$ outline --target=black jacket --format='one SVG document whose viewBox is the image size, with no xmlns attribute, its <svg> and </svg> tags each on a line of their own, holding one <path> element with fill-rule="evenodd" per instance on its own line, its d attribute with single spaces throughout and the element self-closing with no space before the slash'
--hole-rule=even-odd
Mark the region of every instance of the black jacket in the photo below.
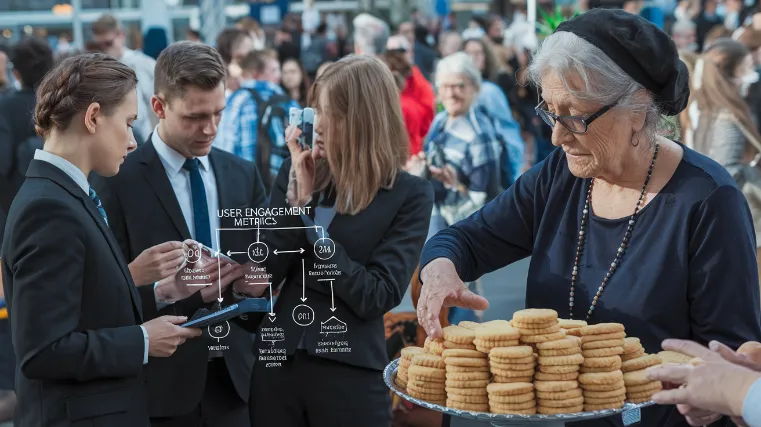
<svg viewBox="0 0 761 427">
<path fill-rule="evenodd" d="M 10 209 L 2 256 L 2 270 L 18 371 L 15 427 L 48 427 L 79 426 L 142 427 L 148 424 L 147 404 L 143 380 L 144 340 L 140 299 L 119 246 L 91 200 L 71 178 L 58 168 L 46 162 L 34 160 L 29 167 L 27 178 Z"/>
</svg>

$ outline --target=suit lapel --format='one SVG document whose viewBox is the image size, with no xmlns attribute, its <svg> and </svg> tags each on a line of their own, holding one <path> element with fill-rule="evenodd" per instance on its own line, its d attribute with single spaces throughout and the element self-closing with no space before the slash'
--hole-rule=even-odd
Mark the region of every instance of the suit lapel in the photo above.
<svg viewBox="0 0 761 427">
<path fill-rule="evenodd" d="M 106 224 L 94 203 L 90 199 L 78 185 L 64 172 L 58 168 L 45 162 L 37 160 L 33 160 L 28 169 L 27 176 L 32 177 L 46 178 L 58 184 L 81 202 L 86 210 L 95 222 L 106 240 L 128 285 L 131 299 L 134 311 L 141 323 L 143 318 L 140 298 L 134 285 L 130 271 L 119 246 L 112 232 Z"/>
<path fill-rule="evenodd" d="M 192 238 L 191 236 L 178 201 L 162 163 L 149 137 L 148 141 L 142 149 L 141 156 L 142 169 L 145 177 L 177 230 L 183 238 L 183 240 Z"/>
<path fill-rule="evenodd" d="M 209 154 L 209 159 L 213 173 L 215 178 L 219 209 L 236 207 L 231 205 L 231 199 L 226 191 L 234 190 L 234 187 L 230 187 L 230 183 L 235 181 L 230 179 L 230 169 L 228 163 L 220 160 L 220 158 L 214 155 L 214 148 Z M 220 218 L 220 228 L 232 228 L 233 224 L 226 223 L 231 218 Z M 221 251 L 223 247 L 222 240 L 225 235 L 217 230 L 212 230 L 214 233 L 219 233 L 219 250 Z M 217 234 L 215 234 L 211 237 L 217 238 Z"/>
</svg>

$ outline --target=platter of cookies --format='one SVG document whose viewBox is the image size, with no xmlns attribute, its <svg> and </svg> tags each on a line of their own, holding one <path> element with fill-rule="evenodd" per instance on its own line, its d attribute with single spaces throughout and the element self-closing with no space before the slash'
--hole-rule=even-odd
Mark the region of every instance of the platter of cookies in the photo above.
<svg viewBox="0 0 761 427">
<path fill-rule="evenodd" d="M 443 338 L 426 341 L 424 347 L 408 347 L 403 349 L 400 357 L 389 364 L 383 373 L 386 384 L 402 398 L 418 405 L 455 416 L 495 423 L 564 421 L 568 422 L 608 417 L 652 405 L 651 396 L 662 389 L 661 383 L 650 381 L 645 374 L 647 368 L 665 363 L 660 355 L 646 353 L 638 338 L 626 336 L 624 325 L 615 323 L 588 325 L 583 321 L 559 319 L 556 311 L 545 309 L 527 309 L 516 312 L 511 320 L 496 320 L 483 323 L 465 322 L 443 328 Z"/>
</svg>

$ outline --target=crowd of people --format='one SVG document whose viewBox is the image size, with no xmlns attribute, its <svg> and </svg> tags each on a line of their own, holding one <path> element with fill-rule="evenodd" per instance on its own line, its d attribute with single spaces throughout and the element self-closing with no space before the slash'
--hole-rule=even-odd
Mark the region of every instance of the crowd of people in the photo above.
<svg viewBox="0 0 761 427">
<path fill-rule="evenodd" d="M 364 12 L 352 20 L 352 31 L 335 34 L 326 21 L 305 13 L 301 26 L 290 17 L 272 34 L 248 18 L 222 31 L 212 44 L 193 39 L 170 44 L 154 58 L 128 44 L 122 23 L 108 14 L 95 21 L 87 51 L 55 55 L 46 42 L 30 37 L 0 52 L 0 223 L 3 234 L 0 348 L 0 423 L 15 420 L 14 427 L 65 426 L 96 420 L 110 426 L 349 426 L 437 426 L 450 420 L 392 400 L 380 374 L 388 361 L 383 316 L 399 305 L 411 281 L 425 284 L 416 305 L 419 324 L 430 338 L 441 336 L 441 324 L 477 319 L 488 304 L 476 286 L 480 276 L 531 256 L 525 306 L 554 309 L 570 318 L 623 323 L 649 352 L 676 348 L 708 362 L 698 367 L 666 367 L 651 371 L 652 377 L 677 387 L 654 396 L 661 406 L 642 409 L 643 426 L 707 425 L 723 418 L 760 427 L 761 365 L 733 352 L 745 341 L 761 341 L 759 266 L 761 258 L 761 13 L 737 0 L 680 1 L 669 20 L 657 24 L 644 19 L 643 2 L 625 2 L 624 9 L 590 9 L 564 22 L 541 40 L 519 10 L 510 22 L 498 16 L 474 17 L 465 29 L 418 14 L 395 26 Z M 264 293 L 246 284 L 245 273 L 259 267 L 285 283 L 268 326 L 284 329 L 286 361 L 276 370 L 258 363 L 263 315 L 234 319 L 223 351 L 200 329 L 179 326 L 200 311 Z M 283 254 L 265 261 L 204 259 L 198 266 L 212 272 L 212 285 L 196 288 L 178 273 L 187 260 L 182 246 L 198 243 L 217 251 L 248 247 L 255 237 L 277 248 L 313 247 L 328 234 L 335 243 L 334 262 L 340 273 L 330 289 L 303 276 L 303 262 L 320 262 L 316 254 Z M 339 308 L 353 352 L 318 353 L 319 326 L 295 326 L 290 313 L 308 297 L 319 319 Z M 303 209 L 311 213 L 281 219 L 287 232 L 217 234 L 235 224 L 217 213 L 228 208 Z M 314 146 L 299 145 L 300 130 L 289 123 L 290 108 L 315 108 Z M 583 426 L 612 425 L 609 420 L 588 422 Z"/>
</svg>

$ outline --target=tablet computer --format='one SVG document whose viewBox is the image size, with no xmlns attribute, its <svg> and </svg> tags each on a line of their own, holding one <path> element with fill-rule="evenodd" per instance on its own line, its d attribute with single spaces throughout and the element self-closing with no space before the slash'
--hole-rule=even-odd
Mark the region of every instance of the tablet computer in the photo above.
<svg viewBox="0 0 761 427">
<path fill-rule="evenodd" d="M 223 308 L 218 311 L 190 320 L 179 326 L 186 327 L 202 328 L 229 320 L 246 313 L 257 312 L 271 312 L 271 301 L 269 297 L 262 297 L 260 298 L 247 298 L 239 302 Z"/>
</svg>

